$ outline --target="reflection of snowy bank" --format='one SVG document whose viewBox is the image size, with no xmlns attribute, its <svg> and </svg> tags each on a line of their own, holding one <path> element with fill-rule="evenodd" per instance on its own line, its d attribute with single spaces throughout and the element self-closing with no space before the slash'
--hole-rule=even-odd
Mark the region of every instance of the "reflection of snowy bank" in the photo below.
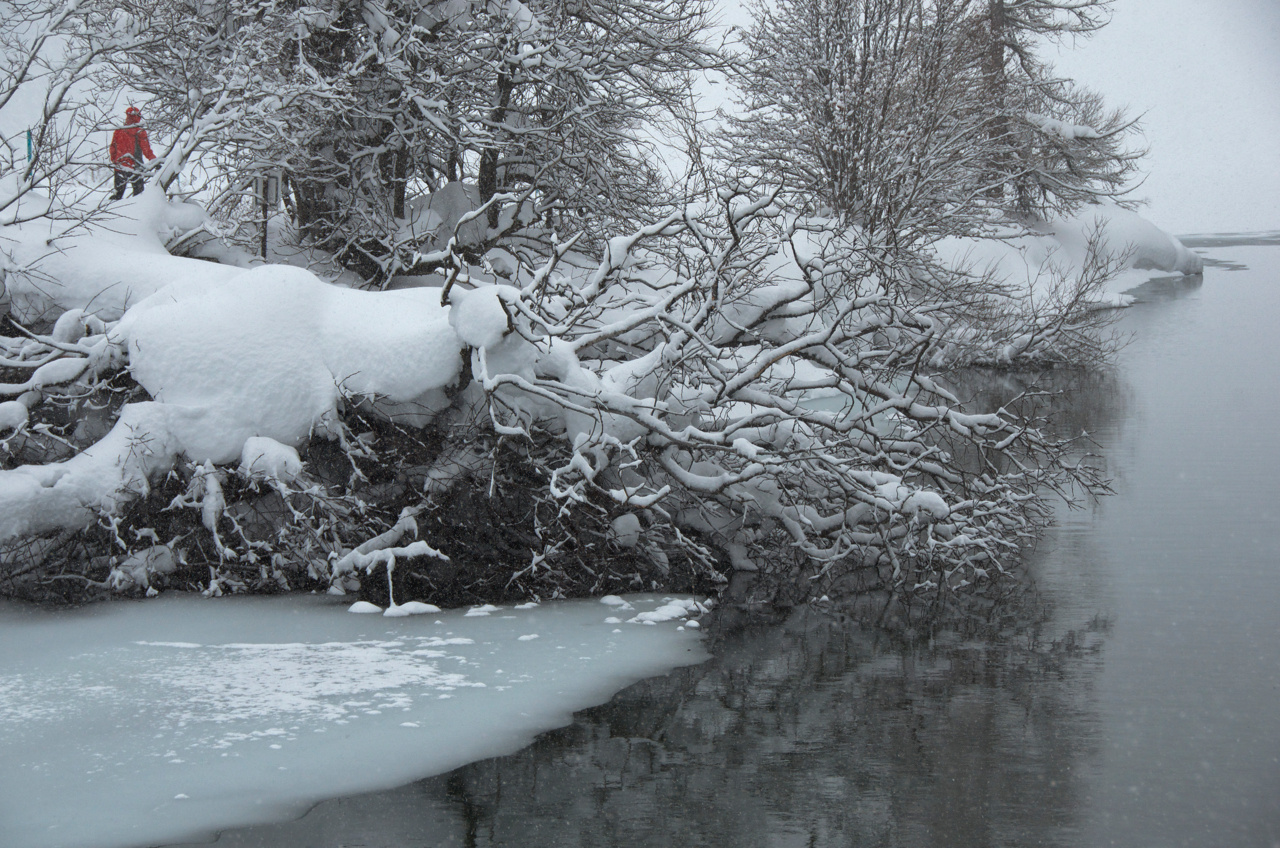
<svg viewBox="0 0 1280 848">
<path fill-rule="evenodd" d="M 602 702 L 619 689 L 639 679 L 706 658 L 693 631 L 672 615 L 671 599 L 645 596 L 606 606 L 592 600 L 494 610 L 469 617 L 461 610 L 392 620 L 346 614 L 346 604 L 323 596 L 206 601 L 178 597 L 54 614 L 0 606 L 0 716 L 0 812 L 7 846 L 122 846 L 192 838 L 219 827 L 287 818 L 322 798 L 393 786 L 522 747 L 537 733 L 567 723 L 572 711 Z M 628 618 L 653 613 L 654 627 L 617 621 L 623 607 Z"/>
</svg>

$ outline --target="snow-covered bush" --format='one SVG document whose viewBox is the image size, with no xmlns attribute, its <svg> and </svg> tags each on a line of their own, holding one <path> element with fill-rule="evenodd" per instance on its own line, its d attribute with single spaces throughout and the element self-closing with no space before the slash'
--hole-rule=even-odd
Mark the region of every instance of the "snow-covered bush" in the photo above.
<svg viewBox="0 0 1280 848">
<path fill-rule="evenodd" d="M 550 470 L 549 493 L 566 504 L 639 518 L 641 532 L 705 557 L 720 571 L 770 569 L 820 582 L 859 568 L 882 569 L 885 583 L 914 589 L 965 584 L 1002 571 L 1045 516 L 1040 496 L 1046 487 L 1097 486 L 1097 477 L 1071 459 L 1071 443 L 1052 440 L 1007 410 L 971 410 L 947 388 L 946 370 L 995 349 L 1015 360 L 1096 353 L 1102 342 L 1091 327 L 1093 311 L 1072 300 L 1049 323 L 1006 321 L 1009 339 L 996 339 L 972 322 L 995 312 L 1005 290 L 988 277 L 958 275 L 939 286 L 935 273 L 833 222 L 791 219 L 766 196 L 724 192 L 721 220 L 686 212 L 611 243 L 589 276 L 565 271 L 555 258 L 514 289 L 487 287 L 455 295 L 451 323 L 472 352 L 471 371 L 487 393 L 495 432 L 520 441 L 547 429 L 573 448 L 566 461 Z M 1040 337 L 1007 354 L 1010 345 L 1036 332 Z M 1066 336 L 1074 337 L 1074 350 L 1058 349 Z"/>
<path fill-rule="evenodd" d="M 131 379 L 151 398 L 128 403 L 102 438 L 74 457 L 0 470 L 0 534 L 11 546 L 96 526 L 103 549 L 75 571 L 91 584 L 144 588 L 138 568 L 156 561 L 155 581 L 199 581 L 206 592 L 318 582 L 341 590 L 397 552 L 417 539 L 445 555 L 399 564 L 394 578 L 468 599 L 507 591 L 548 595 L 658 586 L 706 588 L 736 571 L 769 575 L 774 591 L 812 590 L 857 572 L 898 591 L 952 590 L 1000 574 L 1045 518 L 1042 491 L 1100 482 L 1073 458 L 1073 443 L 1047 436 L 1012 408 L 974 409 L 947 387 L 949 370 L 986 357 L 1014 361 L 1076 359 L 1097 349 L 1094 310 L 1074 308 L 1035 326 L 1020 325 L 1005 283 L 906 256 L 835 220 L 793 217 L 769 194 L 725 190 L 718 199 L 615 239 L 591 262 L 566 241 L 538 265 L 522 264 L 509 284 L 496 284 L 458 258 L 444 287 L 372 293 L 333 287 L 300 269 L 274 266 L 170 283 L 105 325 L 72 314 L 49 335 L 12 343 L 14 364 L 46 362 L 8 393 L 24 396 L 51 365 L 88 387 L 127 360 Z M 1010 316 L 997 331 L 984 321 L 1001 310 Z M 194 269 L 209 263 L 169 258 Z"/>
<path fill-rule="evenodd" d="M 257 218 L 252 179 L 270 172 L 280 173 L 283 207 L 308 239 L 378 286 L 400 273 L 427 273 L 432 263 L 422 259 L 451 234 L 426 196 L 460 190 L 488 208 L 461 244 L 489 243 L 533 221 L 554 218 L 559 230 L 589 235 L 669 207 L 670 191 L 649 137 L 687 118 L 693 73 L 723 65 L 726 59 L 704 41 L 711 5 L 707 0 L 457 0 L 453 2 L 332 0 L 305 6 L 256 0 L 144 0 L 137 5 L 158 44 L 113 55 L 109 85 L 141 92 L 160 122 L 181 140 L 179 158 L 190 162 L 192 179 L 216 195 L 217 212 L 230 220 Z"/>
</svg>

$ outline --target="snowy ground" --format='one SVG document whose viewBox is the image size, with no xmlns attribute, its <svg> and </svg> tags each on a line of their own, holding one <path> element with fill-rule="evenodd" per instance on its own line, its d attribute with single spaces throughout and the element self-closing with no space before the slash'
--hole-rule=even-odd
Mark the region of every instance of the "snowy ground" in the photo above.
<svg viewBox="0 0 1280 848">
<path fill-rule="evenodd" d="M 694 602 L 648 596 L 459 610 L 397 618 L 347 613 L 350 601 L 327 596 L 203 599 L 167 596 L 146 602 L 121 602 L 59 612 L 0 604 L 0 784 L 0 812 L 6 848 L 104 848 L 208 838 L 218 827 L 290 819 L 319 799 L 396 786 L 476 760 L 518 750 L 540 732 L 567 724 L 573 711 L 597 704 L 634 681 L 706 659 L 690 615 Z"/>
</svg>

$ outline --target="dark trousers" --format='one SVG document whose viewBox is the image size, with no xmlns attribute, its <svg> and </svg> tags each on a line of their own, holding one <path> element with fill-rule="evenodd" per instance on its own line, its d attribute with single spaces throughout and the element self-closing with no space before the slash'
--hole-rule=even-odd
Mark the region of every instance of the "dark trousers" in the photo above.
<svg viewBox="0 0 1280 848">
<path fill-rule="evenodd" d="M 122 198 L 125 190 L 126 183 L 131 182 L 133 189 L 133 196 L 137 196 L 143 192 L 145 185 L 145 181 L 143 175 L 135 172 L 116 169 L 114 172 L 114 192 L 111 199 L 118 200 Z"/>
</svg>

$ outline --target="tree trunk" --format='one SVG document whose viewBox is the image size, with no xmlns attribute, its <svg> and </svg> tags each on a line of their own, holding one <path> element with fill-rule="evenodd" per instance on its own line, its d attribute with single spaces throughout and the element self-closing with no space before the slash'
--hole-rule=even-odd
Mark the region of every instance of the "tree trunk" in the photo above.
<svg viewBox="0 0 1280 848">
<path fill-rule="evenodd" d="M 497 144 L 492 144 L 483 150 L 480 163 L 478 177 L 479 199 L 481 204 L 490 200 L 498 191 L 498 167 L 500 154 Z M 499 73 L 497 81 L 497 102 L 490 114 L 494 135 L 498 135 L 498 127 L 506 118 L 514 85 L 509 74 Z M 491 228 L 498 226 L 500 209 L 496 203 L 488 212 L 488 223 Z"/>
<path fill-rule="evenodd" d="M 988 0 L 986 36 L 987 42 L 983 60 L 983 67 L 992 113 L 989 136 L 993 156 L 988 178 L 992 184 L 987 193 L 988 197 L 998 201 L 1003 200 L 1008 158 L 1005 148 L 1008 142 L 1009 124 L 1008 117 L 1005 113 L 1007 94 L 1005 39 L 1008 27 L 1008 20 L 1004 0 Z"/>
</svg>

